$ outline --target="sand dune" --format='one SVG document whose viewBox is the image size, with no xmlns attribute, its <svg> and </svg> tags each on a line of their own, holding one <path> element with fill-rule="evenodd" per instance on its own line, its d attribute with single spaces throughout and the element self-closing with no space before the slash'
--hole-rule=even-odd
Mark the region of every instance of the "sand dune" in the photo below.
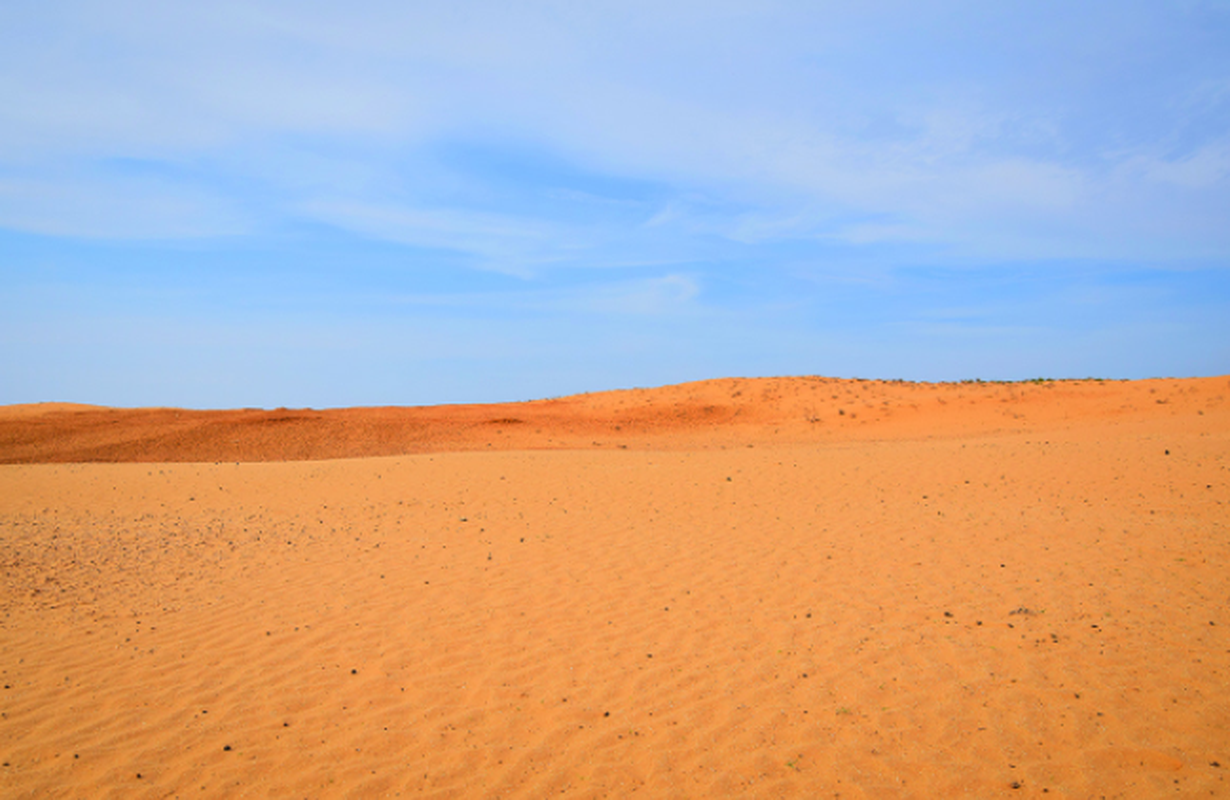
<svg viewBox="0 0 1230 800">
<path fill-rule="evenodd" d="M 1230 377 L 1192 380 L 931 385 L 811 378 L 717 381 L 496 406 L 274 411 L 9 407 L 0 416 L 0 797 L 74 797 L 1043 797 L 1230 796 Z"/>
<path fill-rule="evenodd" d="M 932 384 L 811 378 L 713 380 L 654 389 L 617 391 L 521 403 L 461 406 L 203 411 L 180 409 L 114 409 L 66 404 L 46 404 L 0 407 L 0 463 L 277 461 L 335 459 L 449 451 L 617 448 L 708 448 L 748 442 L 812 442 L 998 434 L 1084 425 L 1177 419 L 1220 409 L 1227 379 L 1154 380 L 1133 382 L 1079 381 Z"/>
</svg>

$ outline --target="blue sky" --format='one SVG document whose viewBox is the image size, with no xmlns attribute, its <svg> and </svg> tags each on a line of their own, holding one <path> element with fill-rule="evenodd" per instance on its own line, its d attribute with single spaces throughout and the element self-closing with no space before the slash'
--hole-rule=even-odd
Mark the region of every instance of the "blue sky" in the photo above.
<svg viewBox="0 0 1230 800">
<path fill-rule="evenodd" d="M 1230 374 L 1230 2 L 647 2 L 161 2 L 18 0 L 0 6 L 0 403 L 61 400 L 121 405 L 330 406 L 515 400 L 716 377 L 798 374 L 926 380 L 1181 376 Z"/>
</svg>

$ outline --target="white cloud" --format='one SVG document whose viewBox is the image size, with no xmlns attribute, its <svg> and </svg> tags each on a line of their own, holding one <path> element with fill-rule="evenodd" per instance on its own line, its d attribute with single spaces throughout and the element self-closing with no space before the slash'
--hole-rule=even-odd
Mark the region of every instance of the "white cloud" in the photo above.
<svg viewBox="0 0 1230 800">
<path fill-rule="evenodd" d="M 0 178 L 0 227 L 53 236 L 92 237 L 104 239 L 185 238 L 231 236 L 250 232 L 248 218 L 225 200 L 193 187 L 154 179 L 74 176 L 50 180 L 44 176 L 21 178 Z"/>
<path fill-rule="evenodd" d="M 1227 176 L 1230 176 L 1230 140 L 1223 139 L 1206 145 L 1179 158 L 1166 158 L 1150 154 L 1139 154 L 1128 157 L 1120 167 L 1125 172 L 1141 176 L 1146 180 L 1192 190 L 1207 189 L 1226 182 Z"/>
<path fill-rule="evenodd" d="M 603 314 L 646 316 L 676 315 L 690 305 L 699 292 L 699 286 L 693 278 L 685 275 L 672 274 L 657 278 L 605 285 L 595 290 L 588 290 L 578 296 L 569 298 L 573 307 Z"/>
<path fill-rule="evenodd" d="M 482 259 L 480 267 L 522 276 L 532 275 L 535 268 L 556 258 L 559 251 L 567 249 L 572 239 L 568 230 L 550 223 L 522 217 L 448 208 L 422 208 L 348 200 L 323 200 L 304 203 L 299 210 L 306 216 L 378 239 L 427 248 L 439 248 L 472 255 Z"/>
</svg>

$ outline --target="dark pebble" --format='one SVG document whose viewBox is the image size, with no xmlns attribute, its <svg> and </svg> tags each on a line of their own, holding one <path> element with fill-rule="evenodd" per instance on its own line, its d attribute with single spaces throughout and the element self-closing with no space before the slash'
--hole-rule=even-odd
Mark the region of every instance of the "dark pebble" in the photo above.
<svg viewBox="0 0 1230 800">
<path fill-rule="evenodd" d="M 228 744 L 223 747 L 224 752 L 225 751 L 231 751 L 232 749 L 231 745 Z"/>
</svg>

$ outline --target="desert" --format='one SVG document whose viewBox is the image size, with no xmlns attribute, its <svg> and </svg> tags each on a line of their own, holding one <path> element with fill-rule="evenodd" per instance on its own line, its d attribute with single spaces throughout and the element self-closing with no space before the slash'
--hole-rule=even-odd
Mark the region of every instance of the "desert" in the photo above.
<svg viewBox="0 0 1230 800">
<path fill-rule="evenodd" d="M 800 377 L 721 380 L 497 405 L 208 411 L 37 404 L 0 408 L 0 792 L 6 798 L 457 797 L 1227 797 L 1230 786 L 1230 378 L 929 383 Z"/>
</svg>

